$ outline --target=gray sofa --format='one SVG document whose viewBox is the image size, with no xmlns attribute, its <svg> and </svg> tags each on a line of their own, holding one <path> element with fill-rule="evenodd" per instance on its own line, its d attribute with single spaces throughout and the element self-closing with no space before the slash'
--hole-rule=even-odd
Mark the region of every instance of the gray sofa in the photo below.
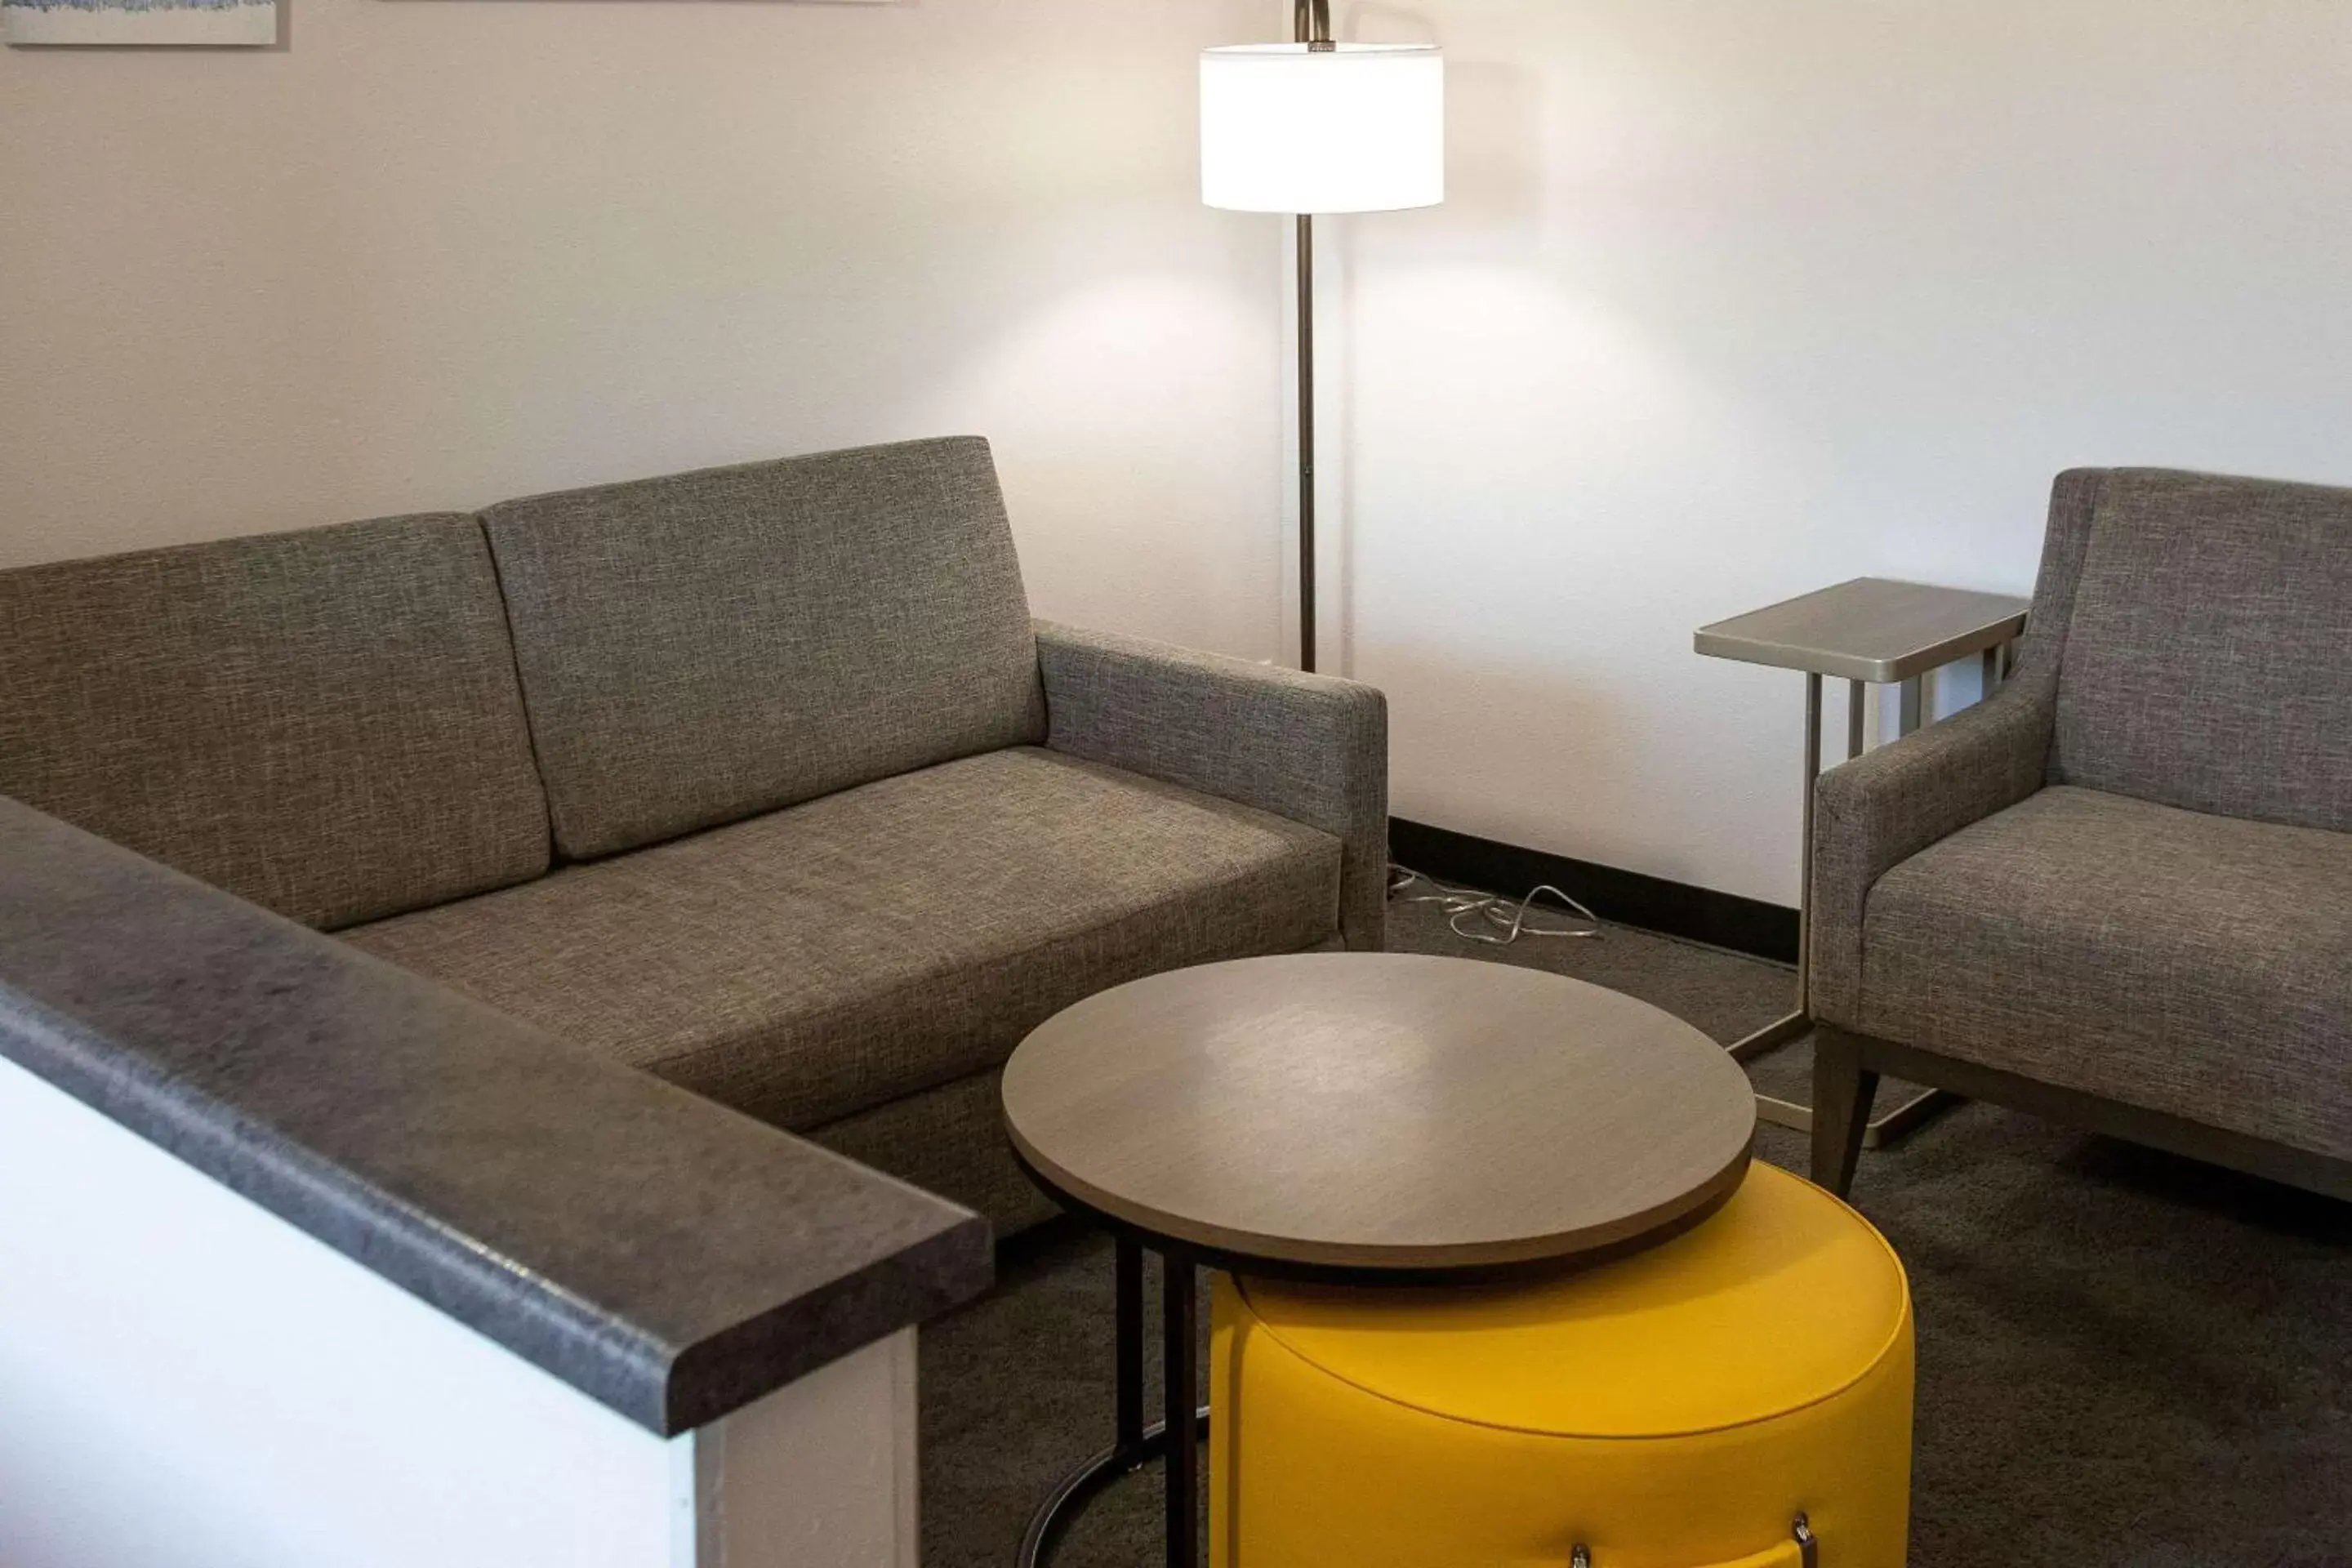
<svg viewBox="0 0 2352 1568">
<path fill-rule="evenodd" d="M 1175 966 L 1266 952 L 1381 946 L 1386 817 L 1384 702 L 1370 688 L 1031 621 L 987 445 L 960 437 L 829 454 L 508 501 L 480 512 L 389 519 L 0 573 L 0 792 L 614 1058 L 1019 1226 L 1045 1211 L 1003 1150 L 992 1086 L 1012 1045 L 1052 1012 L 1108 984 Z"/>
<path fill-rule="evenodd" d="M 2013 679 L 1978 707 L 1825 774 L 1818 784 L 1810 981 L 1818 1031 L 1813 1175 L 1840 1193 L 1849 1185 L 1878 1075 L 1937 1085 L 2330 1194 L 2352 1198 L 2352 490 L 2156 470 L 2074 470 L 2057 479 L 2036 595 Z"/>
</svg>

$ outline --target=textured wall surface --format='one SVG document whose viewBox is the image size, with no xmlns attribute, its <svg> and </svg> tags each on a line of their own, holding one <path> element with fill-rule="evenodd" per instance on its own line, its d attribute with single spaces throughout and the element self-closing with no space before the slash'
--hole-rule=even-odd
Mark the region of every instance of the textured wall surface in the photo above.
<svg viewBox="0 0 2352 1568">
<path fill-rule="evenodd" d="M 2352 9 L 2305 0 L 1999 0 L 1969 5 L 1821 0 L 1741 6 L 1700 0 L 1395 0 L 1364 9 L 1361 30 L 1444 39 L 1453 69 L 1454 189 L 1444 209 L 1350 221 L 1335 246 L 1328 365 L 1347 367 L 1327 463 L 1349 486 L 1348 525 L 1326 567 L 1346 584 L 1352 671 L 1391 695 L 1396 810 L 1414 818 L 1782 902 L 1796 900 L 1801 677 L 1695 658 L 1695 626 L 1853 575 L 1876 574 L 2021 593 L 2031 589 L 2051 477 L 2068 464 L 2158 464 L 2352 483 Z M 1945 707 L 1975 695 L 1965 671 L 1942 694 Z"/>
<path fill-rule="evenodd" d="M 855 5 L 719 0 L 286 0 L 286 46 L 275 51 L 0 51 L 0 353 L 9 412 L 0 428 L 0 565 L 421 507 L 472 507 L 523 492 L 898 437 L 972 431 L 994 439 L 1039 610 L 1261 657 L 1274 652 L 1279 589 L 1279 223 L 1206 211 L 1196 199 L 1193 58 L 1201 46 L 1287 26 L 1286 10 L 1230 0 L 986 0 Z"/>
<path fill-rule="evenodd" d="M 1799 680 L 1693 656 L 1695 625 L 1864 572 L 2022 592 L 2031 583 L 2048 478 L 2065 464 L 2158 463 L 2352 482 L 2352 11 L 2317 0 L 2005 0 L 1928 6 L 1864 0 L 1340 0 L 1342 36 L 1443 41 L 1451 55 L 1452 199 L 1440 210 L 1329 221 L 1324 246 L 1325 659 L 1391 691 L 1398 811 L 1444 825 L 1785 902 L 1795 894 Z M 1193 49 L 1283 31 L 1278 0 L 926 0 L 869 7 L 674 0 L 288 0 L 289 47 L 273 53 L 12 53 L 0 58 L 1 563 L 501 495 L 826 446 L 971 429 L 995 440 L 1034 603 L 1055 616 L 1261 657 L 1288 650 L 1283 221 L 1201 209 L 1194 192 Z"/>
</svg>

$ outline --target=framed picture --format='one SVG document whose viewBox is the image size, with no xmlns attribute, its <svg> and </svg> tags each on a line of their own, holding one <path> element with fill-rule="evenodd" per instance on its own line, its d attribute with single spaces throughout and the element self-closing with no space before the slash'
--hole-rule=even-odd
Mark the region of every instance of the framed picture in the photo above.
<svg viewBox="0 0 2352 1568">
<path fill-rule="evenodd" d="M 264 47 L 277 42 L 277 0 L 0 0 L 0 31 L 9 45 L 243 46 Z"/>
</svg>

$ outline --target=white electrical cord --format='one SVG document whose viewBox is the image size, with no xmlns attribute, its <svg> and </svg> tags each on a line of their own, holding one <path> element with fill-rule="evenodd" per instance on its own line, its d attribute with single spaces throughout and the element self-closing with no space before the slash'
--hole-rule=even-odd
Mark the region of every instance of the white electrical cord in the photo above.
<svg viewBox="0 0 2352 1568">
<path fill-rule="evenodd" d="M 1600 918 L 1552 884 L 1539 885 L 1516 902 L 1505 896 L 1451 887 L 1392 861 L 1389 868 L 1388 897 L 1396 901 L 1438 905 L 1454 933 L 1466 941 L 1493 945 L 1510 945 L 1523 935 L 1540 938 L 1598 938 L 1602 934 Z M 1584 923 L 1575 927 L 1549 925 L 1530 920 L 1538 896 L 1549 894 Z M 1483 924 L 1486 931 L 1468 928 Z"/>
</svg>

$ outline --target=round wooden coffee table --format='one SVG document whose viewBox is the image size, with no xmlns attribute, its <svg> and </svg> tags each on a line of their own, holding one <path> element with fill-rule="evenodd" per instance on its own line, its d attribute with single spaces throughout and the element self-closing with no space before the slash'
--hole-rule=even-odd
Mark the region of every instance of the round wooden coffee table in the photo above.
<svg viewBox="0 0 2352 1568">
<path fill-rule="evenodd" d="M 1193 1404 L 1198 1376 L 1194 1268 L 1384 1282 L 1481 1277 L 1595 1261 L 1664 1239 L 1708 1215 L 1739 1185 L 1750 1157 L 1756 1103 L 1745 1075 L 1720 1047 L 1687 1024 L 1635 999 L 1558 975 L 1482 961 L 1401 954 L 1335 953 L 1243 960 L 1159 974 L 1092 996 L 1048 1020 L 1013 1053 L 1002 1089 L 1008 1135 L 1025 1170 L 1060 1205 L 1102 1222 L 1116 1237 L 1117 1408 L 1113 1445 L 1066 1478 L 1038 1512 L 1021 1551 L 1024 1568 L 1045 1559 L 1074 1512 L 1107 1483 L 1165 1453 L 1170 1568 L 1194 1568 L 1198 1551 L 1197 1442 L 1208 1413 Z M 1142 1250 L 1163 1254 L 1166 1420 L 1147 1427 L 1143 1408 Z"/>
</svg>

